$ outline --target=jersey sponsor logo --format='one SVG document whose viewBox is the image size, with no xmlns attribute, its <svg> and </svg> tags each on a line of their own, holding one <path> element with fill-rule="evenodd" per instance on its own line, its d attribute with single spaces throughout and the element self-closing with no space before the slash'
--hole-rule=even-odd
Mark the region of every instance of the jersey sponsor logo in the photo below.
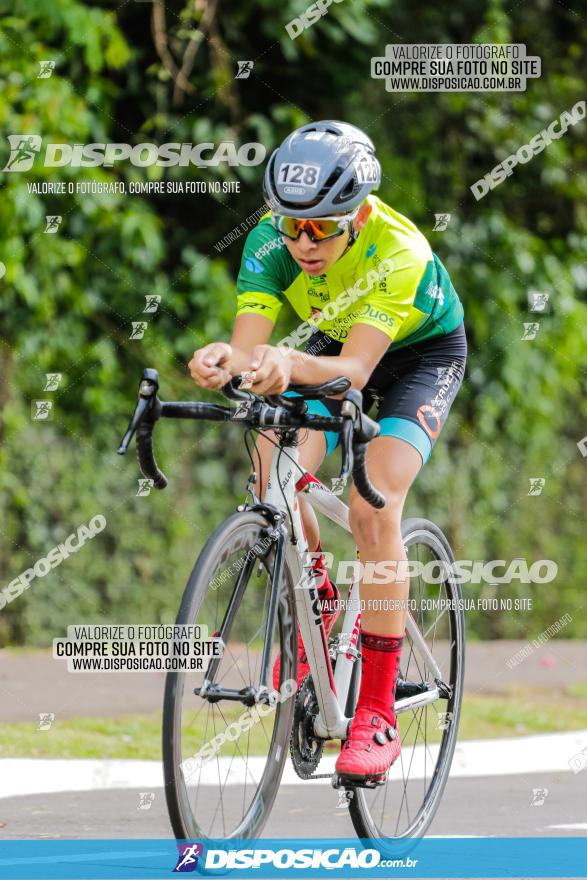
<svg viewBox="0 0 587 880">
<path fill-rule="evenodd" d="M 437 411 L 433 406 L 426 404 L 420 406 L 416 414 L 419 422 L 426 432 L 432 439 L 436 439 L 440 433 L 441 425 L 440 417 Z"/>
<path fill-rule="evenodd" d="M 330 296 L 328 290 L 324 291 L 320 291 L 313 287 L 307 289 L 308 298 L 312 298 L 313 297 L 318 299 L 323 302 L 330 302 Z"/>
<path fill-rule="evenodd" d="M 363 297 L 388 274 L 393 271 L 394 266 L 393 259 L 387 259 L 381 260 L 377 270 L 368 270 L 364 276 L 356 280 L 352 287 L 344 290 L 326 304 L 320 315 L 315 318 L 310 317 L 293 332 L 281 340 L 280 344 L 296 347 L 306 341 L 310 336 L 315 328 L 325 321 L 334 322 L 337 317 L 359 299 Z M 393 326 L 395 322 L 393 318 L 387 316 L 382 316 L 381 321 L 386 322 Z M 332 327 L 328 332 L 329 336 L 336 338 Z M 370 307 L 366 307 L 367 313 L 371 311 Z M 383 315 L 372 309 L 373 313 Z"/>
<path fill-rule="evenodd" d="M 358 317 L 358 312 L 352 312 L 338 321 L 334 325 L 328 328 L 325 328 L 324 332 L 331 338 L 339 342 L 343 341 L 347 338 L 353 323 Z"/>
<path fill-rule="evenodd" d="M 254 254 L 255 258 L 260 259 L 269 254 L 273 250 L 282 248 L 285 244 L 282 238 L 276 238 L 268 241 L 261 246 Z"/>
<path fill-rule="evenodd" d="M 254 257 L 245 258 L 245 266 L 248 271 L 258 274 L 263 272 L 264 270 L 259 260 Z"/>
<path fill-rule="evenodd" d="M 327 335 L 332 339 L 337 342 L 343 342 L 348 336 L 348 329 L 344 327 L 336 326 L 328 329 L 326 336 Z M 324 332 L 326 333 L 326 329 Z"/>
<path fill-rule="evenodd" d="M 373 263 L 375 267 L 380 274 L 380 280 L 378 286 L 382 292 L 387 292 L 387 276 L 391 270 L 387 264 L 380 268 L 381 264 L 391 263 L 394 261 L 382 260 L 376 253 L 373 258 Z M 371 246 L 376 250 L 376 245 Z"/>
<path fill-rule="evenodd" d="M 441 307 L 444 305 L 444 292 L 441 286 L 437 285 L 431 284 L 426 291 L 426 295 L 433 299 L 437 299 Z"/>
<path fill-rule="evenodd" d="M 383 311 L 375 309 L 370 304 L 365 304 L 363 311 L 360 316 L 369 317 L 391 327 L 395 324 L 394 319 L 390 316 L 385 314 Z"/>
<path fill-rule="evenodd" d="M 246 309 L 254 308 L 256 311 L 260 311 L 269 309 L 268 305 L 256 302 L 245 302 L 237 305 L 237 313 Z"/>
<path fill-rule="evenodd" d="M 370 257 L 375 253 L 376 249 L 376 246 L 373 242 L 369 247 L 366 252 L 366 257 Z"/>
<path fill-rule="evenodd" d="M 453 361 L 449 367 L 437 368 L 438 373 L 438 377 L 435 384 L 440 387 L 435 397 L 430 401 L 430 405 L 434 408 L 438 415 L 442 417 L 445 412 L 457 393 L 464 371 L 464 366 L 462 362 Z"/>
</svg>

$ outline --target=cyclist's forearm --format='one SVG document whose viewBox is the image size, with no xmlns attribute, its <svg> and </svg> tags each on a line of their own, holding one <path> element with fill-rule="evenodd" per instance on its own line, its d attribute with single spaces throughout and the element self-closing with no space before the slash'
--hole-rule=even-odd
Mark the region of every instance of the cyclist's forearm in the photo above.
<svg viewBox="0 0 587 880">
<path fill-rule="evenodd" d="M 351 381 L 353 388 L 362 389 L 368 380 L 370 372 L 366 366 L 359 358 L 350 356 L 315 356 L 294 350 L 288 352 L 292 358 L 292 369 L 291 380 L 292 384 L 319 384 L 341 376 L 347 376 Z"/>
</svg>

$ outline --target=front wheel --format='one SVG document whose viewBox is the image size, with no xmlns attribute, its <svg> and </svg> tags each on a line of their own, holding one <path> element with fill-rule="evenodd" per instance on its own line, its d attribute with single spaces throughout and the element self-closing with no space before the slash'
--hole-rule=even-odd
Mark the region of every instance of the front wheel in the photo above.
<svg viewBox="0 0 587 880">
<path fill-rule="evenodd" d="M 292 578 L 284 559 L 279 586 L 277 625 L 272 634 L 268 689 L 272 692 L 271 668 L 278 651 L 282 657 L 279 692 L 266 701 L 247 706 L 244 701 L 225 699 L 210 701 L 195 694 L 213 668 L 212 683 L 228 690 L 259 689 L 263 647 L 266 634 L 272 575 L 276 557 L 276 535 L 263 515 L 253 510 L 235 514 L 224 522 L 209 539 L 189 576 L 176 624 L 207 626 L 209 636 L 223 634 L 224 649 L 216 669 L 205 658 L 201 672 L 169 672 L 166 679 L 163 719 L 163 759 L 167 804 L 173 830 L 178 839 L 258 837 L 267 819 L 278 789 L 287 755 L 293 715 L 297 661 L 296 621 Z M 293 691 L 284 684 L 293 680 Z"/>
<path fill-rule="evenodd" d="M 425 519 L 413 518 L 402 523 L 402 535 L 408 557 L 418 574 L 410 579 L 410 599 L 415 601 L 414 620 L 440 670 L 442 683 L 447 686 L 435 702 L 398 712 L 402 748 L 400 756 L 390 770 L 385 784 L 375 789 L 356 788 L 349 791 L 349 811 L 358 837 L 385 839 L 392 843 L 423 835 L 432 821 L 448 778 L 457 738 L 463 690 L 465 649 L 465 626 L 461 590 L 452 573 L 453 555 L 447 539 L 436 525 Z M 396 707 L 417 688 L 434 684 L 435 675 L 417 641 L 406 632 L 396 692 Z"/>
</svg>

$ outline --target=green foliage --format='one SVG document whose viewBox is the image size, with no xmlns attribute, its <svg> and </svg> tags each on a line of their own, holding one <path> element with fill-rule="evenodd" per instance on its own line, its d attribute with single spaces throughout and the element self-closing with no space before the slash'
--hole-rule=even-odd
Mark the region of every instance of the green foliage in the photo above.
<svg viewBox="0 0 587 880">
<path fill-rule="evenodd" d="M 365 128 L 376 142 L 385 174 L 380 195 L 418 224 L 447 266 L 465 306 L 470 353 L 468 376 L 435 453 L 411 493 L 408 512 L 427 515 L 445 527 L 460 559 L 552 558 L 560 568 L 552 585 L 509 587 L 507 595 L 530 595 L 535 605 L 531 616 L 470 616 L 470 632 L 481 637 L 532 637 L 568 611 L 574 619 L 563 634 L 586 637 L 583 580 L 587 567 L 585 466 L 576 444 L 587 432 L 586 372 L 587 322 L 585 123 L 579 123 L 477 203 L 469 186 L 584 96 L 581 55 L 587 28 L 566 6 L 549 2 L 512 7 L 498 0 L 438 7 L 374 0 L 334 3 L 324 17 L 292 42 L 284 25 L 308 6 L 299 0 L 277 7 L 269 0 L 248 0 L 218 13 L 201 40 L 202 12 L 193 5 L 165 4 L 167 49 L 179 69 L 190 45 L 197 46 L 184 90 L 156 52 L 151 27 L 152 4 L 91 4 L 73 0 L 0 2 L 1 168 L 8 157 L 6 134 L 38 134 L 51 143 L 261 141 L 270 152 L 292 128 L 312 118 L 345 118 Z M 104 512 L 107 530 L 0 613 L 0 642 L 46 644 L 71 621 L 171 620 L 196 553 L 213 527 L 240 501 L 247 465 L 239 429 L 170 424 L 159 432 L 160 457 L 171 479 L 167 491 L 137 498 L 137 471 L 133 457 L 118 459 L 115 448 L 130 416 L 142 367 L 157 366 L 165 399 L 195 397 L 185 366 L 195 348 L 211 339 L 227 337 L 234 314 L 234 283 L 244 236 L 224 250 L 213 247 L 262 205 L 261 168 L 138 168 L 123 162 L 112 168 L 45 168 L 38 161 L 28 173 L 2 173 L 0 258 L 7 270 L 0 282 L 0 506 L 0 575 L 3 586 L 96 513 Z M 526 42 L 529 54 L 542 56 L 543 75 L 520 94 L 392 94 L 369 75 L 371 56 L 384 54 L 386 42 L 472 42 Z M 33 194 L 30 183 L 211 180 L 239 181 L 239 195 Z M 550 292 L 550 311 L 534 317 L 526 304 L 530 288 Z M 51 398 L 55 404 L 51 422 L 31 421 L 31 400 Z M 538 319 L 541 327 L 535 340 L 522 342 L 523 323 Z M 452 213 L 448 231 L 433 233 L 434 213 Z M 239 59 L 255 59 L 249 79 L 234 79 Z M 47 372 L 64 374 L 57 392 L 43 391 Z M 45 216 L 63 216 L 58 234 L 44 234 Z M 162 297 L 157 314 L 144 315 L 145 295 Z M 543 495 L 527 496 L 531 477 L 545 477 Z M 148 320 L 143 339 L 130 340 L 131 322 Z M 53 75 L 39 80 L 40 62 L 55 61 Z"/>
</svg>

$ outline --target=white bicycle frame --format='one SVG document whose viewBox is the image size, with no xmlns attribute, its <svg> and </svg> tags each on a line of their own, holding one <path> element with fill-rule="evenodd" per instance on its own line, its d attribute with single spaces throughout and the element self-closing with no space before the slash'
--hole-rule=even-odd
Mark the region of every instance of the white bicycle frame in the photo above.
<svg viewBox="0 0 587 880">
<path fill-rule="evenodd" d="M 287 445 L 274 450 L 264 502 L 282 511 L 286 525 L 291 514 L 291 530 L 286 545 L 286 559 L 294 579 L 297 616 L 317 698 L 319 713 L 314 722 L 315 734 L 324 739 L 346 738 L 349 718 L 344 715 L 354 665 L 357 655 L 361 607 L 358 581 L 353 582 L 349 592 L 342 630 L 343 637 L 338 649 L 334 674 L 331 664 L 318 593 L 311 576 L 311 564 L 297 496 L 299 475 L 305 473 L 299 465 L 299 451 L 297 446 Z M 433 703 L 441 697 L 436 681 L 442 681 L 442 674 L 414 618 L 408 610 L 406 622 L 406 632 L 411 638 L 413 650 L 419 654 L 424 668 L 430 671 L 432 680 L 424 692 L 396 701 L 394 709 L 396 714 Z M 301 489 L 314 508 L 350 533 L 348 507 L 315 477 L 307 473 Z"/>
</svg>

